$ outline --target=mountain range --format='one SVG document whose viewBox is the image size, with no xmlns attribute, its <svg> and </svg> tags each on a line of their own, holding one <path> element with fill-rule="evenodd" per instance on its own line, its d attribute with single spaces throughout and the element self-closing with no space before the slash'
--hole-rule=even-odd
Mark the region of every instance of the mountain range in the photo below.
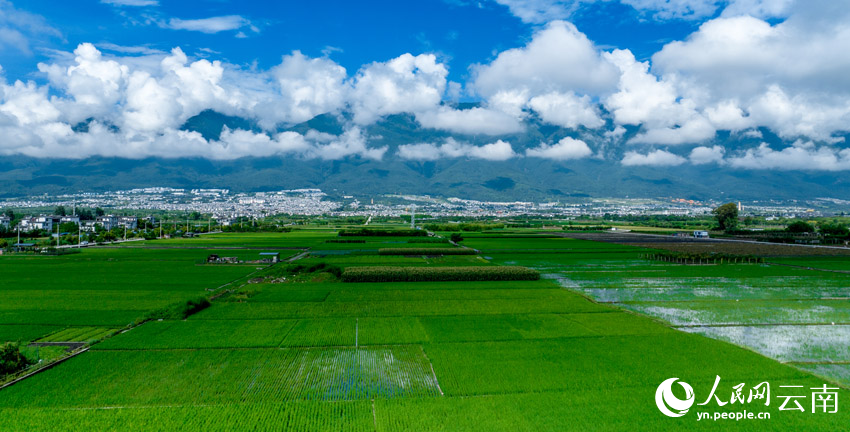
<svg viewBox="0 0 850 432">
<path fill-rule="evenodd" d="M 232 160 L 214 160 L 202 158 L 149 158 L 133 159 L 94 157 L 83 159 L 49 159 L 13 155 L 0 157 L 0 197 L 104 191 L 157 186 L 185 188 L 226 188 L 236 192 L 264 191 L 303 188 L 319 188 L 333 196 L 346 195 L 365 197 L 391 193 L 415 194 L 499 201 L 568 201 L 591 197 L 625 197 L 747 200 L 783 200 L 825 197 L 850 199 L 850 179 L 845 173 L 822 171 L 785 171 L 742 169 L 715 164 L 666 166 L 626 166 L 620 163 L 625 152 L 636 149 L 625 142 L 639 131 L 629 127 L 616 144 L 595 130 L 562 128 L 545 124 L 534 117 L 527 119 L 523 133 L 496 137 L 460 135 L 421 127 L 413 115 L 391 115 L 363 129 L 371 147 L 387 146 L 388 150 L 381 160 L 350 156 L 339 160 L 307 159 L 301 156 L 249 157 Z M 518 155 L 543 143 L 556 143 L 565 136 L 583 140 L 594 148 L 594 156 L 564 161 L 527 157 L 516 157 L 501 161 L 463 157 L 428 160 L 405 160 L 397 154 L 398 146 L 417 143 L 441 143 L 450 137 L 464 143 L 483 145 L 500 139 L 510 143 Z M 212 111 L 205 111 L 185 122 L 182 129 L 199 133 L 209 140 L 218 140 L 224 128 L 262 132 L 250 119 L 228 116 Z M 720 145 L 728 150 L 757 147 L 762 141 L 772 145 L 789 145 L 765 128 L 759 138 L 721 131 L 712 142 L 702 145 Z M 323 114 L 306 122 L 277 130 L 305 133 L 311 130 L 333 135 L 341 134 L 347 119 L 345 114 Z M 80 130 L 88 127 L 84 121 L 74 128 Z"/>
</svg>

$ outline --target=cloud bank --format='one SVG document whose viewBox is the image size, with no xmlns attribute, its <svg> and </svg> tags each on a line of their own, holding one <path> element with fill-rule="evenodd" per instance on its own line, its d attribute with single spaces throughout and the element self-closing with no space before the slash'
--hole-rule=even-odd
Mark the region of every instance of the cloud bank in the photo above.
<svg viewBox="0 0 850 432">
<path fill-rule="evenodd" d="M 152 48 L 82 43 L 71 53 L 59 53 L 37 67 L 44 82 L 0 80 L 0 131 L 7 139 L 0 141 L 0 154 L 81 158 L 97 155 L 137 158 L 198 156 L 219 159 L 280 155 L 328 159 L 355 157 L 378 160 L 389 156 L 412 160 L 467 158 L 498 161 L 521 157 L 567 161 L 595 155 L 631 166 L 723 165 L 738 169 L 849 170 L 843 136 L 850 128 L 850 10 L 835 2 L 779 0 L 691 1 L 621 0 L 624 4 L 653 19 L 709 19 L 684 40 L 670 42 L 644 62 L 627 49 L 601 49 L 574 25 L 564 20 L 594 1 L 496 0 L 522 20 L 537 24 L 528 43 L 494 54 L 492 61 L 470 66 L 467 83 L 448 82 L 449 64 L 434 53 L 406 53 L 350 71 L 328 57 L 313 58 L 296 51 L 283 55 L 279 64 L 266 71 L 207 58 L 190 58 L 179 46 L 166 53 Z M 369 126 L 395 114 L 407 114 L 422 127 L 458 135 L 438 143 L 412 143 L 392 151 L 368 134 Z M 31 32 L 60 35 L 39 18 L 17 10 L 8 1 L 0 0 L 0 47 L 26 53 Z M 208 141 L 197 133 L 180 130 L 187 120 L 206 110 L 253 120 L 263 131 L 223 130 L 219 140 Z M 248 19 L 236 15 L 192 20 L 170 19 L 162 26 L 200 32 L 258 31 Z M 344 131 L 338 137 L 316 132 L 279 132 L 323 113 L 343 119 Z M 511 138 L 539 125 L 568 129 L 533 148 L 515 148 Z M 749 144 L 729 149 L 714 141 L 721 130 Z M 156 6 L 155 0 L 103 0 L 118 7 Z M 445 101 L 461 96 L 478 98 L 477 106 L 457 107 Z M 765 129 L 780 137 L 786 145 L 760 143 Z"/>
</svg>

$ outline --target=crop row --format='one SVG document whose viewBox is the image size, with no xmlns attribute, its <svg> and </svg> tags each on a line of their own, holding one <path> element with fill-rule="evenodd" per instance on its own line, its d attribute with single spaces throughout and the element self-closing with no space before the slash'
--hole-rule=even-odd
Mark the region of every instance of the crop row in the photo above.
<svg viewBox="0 0 850 432">
<path fill-rule="evenodd" d="M 218 348 L 237 348 L 278 347 L 295 324 L 296 320 L 270 320 L 218 321 L 177 320 L 173 321 L 151 321 L 93 346 L 94 350 L 157 349 Z"/>
<path fill-rule="evenodd" d="M 376 290 L 357 286 L 343 285 L 344 289 L 336 290 L 327 296 L 326 302 L 369 302 L 396 301 L 419 302 L 454 300 L 532 300 L 545 299 L 556 300 L 571 296 L 553 284 L 541 289 L 488 289 L 484 288 L 478 289 L 433 289 L 429 290 L 421 289 L 410 290 L 405 288 Z"/>
<path fill-rule="evenodd" d="M 476 253 L 473 249 L 463 248 L 420 248 L 380 248 L 378 251 L 379 255 L 402 255 L 406 256 L 425 255 L 429 256 L 452 255 L 475 255 Z"/>
<path fill-rule="evenodd" d="M 356 323 L 354 318 L 325 318 L 323 319 L 305 319 L 299 320 L 288 334 L 286 338 L 283 342 L 283 346 L 297 347 L 326 346 L 355 346 L 355 331 Z"/>
<path fill-rule="evenodd" d="M 495 281 L 518 280 L 540 280 L 540 274 L 535 270 L 524 267 L 510 266 L 491 267 L 486 266 L 450 267 L 388 267 L 365 267 L 347 268 L 342 275 L 342 281 L 347 282 L 412 282 L 435 281 Z"/>
<path fill-rule="evenodd" d="M 143 312 L 135 310 L 128 311 L 122 310 L 75 310 L 71 311 L 59 310 L 45 310 L 28 310 L 0 311 L 0 323 L 7 324 L 17 324 L 70 326 L 114 326 L 118 327 L 130 324 L 135 320 L 142 317 Z"/>
<path fill-rule="evenodd" d="M 421 237 L 419 238 L 411 239 L 407 240 L 407 243 L 449 243 L 448 239 L 441 237 Z"/>
<path fill-rule="evenodd" d="M 4 295 L 12 295 L 11 291 L 27 291 L 37 298 L 44 293 L 52 295 L 62 291 L 80 291 L 81 286 L 87 291 L 114 290 L 118 287 L 125 292 L 174 291 L 178 292 L 195 291 L 218 286 L 251 272 L 253 268 L 234 266 L 195 266 L 194 261 L 205 256 L 206 250 L 187 255 L 181 250 L 178 259 L 171 259 L 171 251 L 147 250 L 143 254 L 136 250 L 109 249 L 111 255 L 100 257 L 100 250 L 87 250 L 81 254 L 58 257 L 54 259 L 40 259 L 9 261 L 2 267 Z M 72 292 L 57 301 L 50 299 L 51 304 L 73 301 L 79 296 Z M 88 301 L 96 301 L 92 296 Z"/>
<path fill-rule="evenodd" d="M 61 328 L 60 326 L 40 325 L 19 325 L 0 325 L 0 345 L 4 342 L 26 342 L 37 339 L 39 337 Z"/>
<path fill-rule="evenodd" d="M 87 310 L 93 308 L 115 310 L 133 310 L 142 311 L 159 308 L 185 298 L 189 295 L 186 291 L 168 292 L 149 290 L 116 290 L 114 288 L 110 290 L 12 290 L 0 292 L 0 311 L 31 310 Z"/>
<path fill-rule="evenodd" d="M 590 302 L 579 296 L 564 295 L 560 297 L 525 299 L 436 300 L 399 301 L 327 302 L 289 303 L 233 303 L 221 304 L 197 315 L 198 319 L 213 320 L 286 319 L 291 318 L 345 317 L 393 317 L 416 316 L 438 316 L 472 314 L 482 315 L 505 314 L 550 313 L 574 313 L 604 311 L 611 310 L 604 306 Z"/>
<path fill-rule="evenodd" d="M 644 254 L 642 257 L 646 259 L 667 262 L 683 264 L 712 264 L 737 263 L 760 263 L 765 262 L 763 258 L 752 255 L 743 255 L 723 253 L 705 252 L 675 252 L 665 251 L 663 252 L 655 252 Z"/>
<path fill-rule="evenodd" d="M 468 223 L 450 223 L 444 224 L 433 223 L 424 225 L 426 229 L 432 231 L 458 232 L 462 231 L 477 232 L 485 231 L 486 230 L 501 229 L 505 227 L 505 225 L 500 223 L 496 224 Z"/>
<path fill-rule="evenodd" d="M 417 237 L 421 236 L 424 237 L 428 235 L 427 231 L 407 229 L 391 230 L 369 229 L 358 229 L 354 230 L 351 229 L 347 230 L 340 230 L 338 234 L 341 237 L 359 236 L 368 237 Z"/>
<path fill-rule="evenodd" d="M 101 339 L 112 333 L 116 329 L 95 327 L 72 327 L 47 336 L 38 340 L 40 342 L 88 342 Z"/>
<path fill-rule="evenodd" d="M 331 317 L 327 318 L 289 319 L 285 320 L 269 319 L 245 320 L 200 320 L 149 322 L 93 346 L 93 350 L 121 350 L 239 348 L 308 347 L 386 345 L 396 345 L 427 342 L 428 337 L 420 321 L 415 317 L 348 317 L 342 318 Z"/>
<path fill-rule="evenodd" d="M 380 398 L 437 396 L 439 391 L 430 363 L 418 345 L 389 347 L 345 348 L 133 351 L 92 351 L 72 359 L 50 373 L 39 375 L 22 383 L 3 390 L 0 407 L 58 407 L 157 406 L 165 405 L 279 402 L 297 400 L 326 401 L 361 400 Z"/>
<path fill-rule="evenodd" d="M 637 246 L 655 249 L 661 249 L 679 252 L 715 252 L 735 254 L 746 254 L 765 257 L 772 256 L 850 256 L 850 250 L 843 248 L 824 248 L 800 247 L 795 245 L 779 244 L 736 242 L 671 242 L 665 243 L 655 242 L 653 243 L 632 243 L 633 246 Z"/>
<path fill-rule="evenodd" d="M 767 378 L 780 382 L 800 377 L 799 371 L 752 352 L 731 348 L 727 343 L 676 332 L 660 334 L 598 337 L 570 339 L 569 344 L 557 339 L 490 342 L 432 344 L 427 349 L 427 355 L 432 361 L 442 389 L 448 395 L 462 396 L 553 391 L 580 392 L 604 382 L 604 388 L 653 387 L 670 376 L 686 376 L 699 394 L 708 394 L 717 374 L 722 374 L 724 382 L 761 382 Z M 521 363 L 527 367 L 515 367 Z"/>
<path fill-rule="evenodd" d="M 518 291 L 531 289 L 532 290 L 564 290 L 556 282 L 545 279 L 534 281 L 482 281 L 460 282 L 455 281 L 435 282 L 417 282 L 377 283 L 363 283 L 355 285 L 343 284 L 331 284 L 324 282 L 308 282 L 296 284 L 280 284 L 274 285 L 274 289 L 285 290 L 322 290 L 331 292 L 340 291 L 352 292 L 357 291 L 402 291 L 413 292 L 421 290 L 444 291 L 509 290 Z M 261 292 L 250 299 L 260 301 L 261 297 L 272 290 L 270 286 L 259 284 L 250 284 L 262 288 Z"/>
<path fill-rule="evenodd" d="M 57 432 L 134 430 L 139 431 L 166 432 L 181 430 L 224 432 L 241 430 L 270 431 L 274 430 L 311 431 L 348 431 L 359 432 L 374 431 L 371 404 L 367 401 L 312 402 L 299 401 L 285 402 L 270 401 L 266 403 L 252 404 L 232 404 L 209 406 L 154 407 L 82 410 L 36 409 L 0 409 L 0 431 L 34 431 L 39 430 Z"/>
</svg>

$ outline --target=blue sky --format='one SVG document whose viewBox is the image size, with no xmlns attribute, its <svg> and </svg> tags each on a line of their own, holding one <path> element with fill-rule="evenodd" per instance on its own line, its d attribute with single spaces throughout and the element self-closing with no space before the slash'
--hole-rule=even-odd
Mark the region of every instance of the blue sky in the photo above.
<svg viewBox="0 0 850 432">
<path fill-rule="evenodd" d="M 488 62 L 500 51 L 521 45 L 530 38 L 538 23 L 526 23 L 512 14 L 509 8 L 494 2 L 467 2 L 460 0 L 430 0 L 418 1 L 372 0 L 368 1 L 318 0 L 307 2 L 230 1 L 222 0 L 140 2 L 149 6 L 126 6 L 104 3 L 98 0 L 59 1 L 53 0 L 14 1 L 15 8 L 44 17 L 44 24 L 57 30 L 62 35 L 32 36 L 31 55 L 9 47 L 0 51 L 0 62 L 9 78 L 40 79 L 35 72 L 37 63 L 47 60 L 54 50 L 71 51 L 80 43 L 91 42 L 98 46 L 144 47 L 166 51 L 179 46 L 189 55 L 214 57 L 232 63 L 249 66 L 255 62 L 261 68 L 269 68 L 279 63 L 281 55 L 298 50 L 311 57 L 327 55 L 351 71 L 355 71 L 363 64 L 390 59 L 404 53 L 436 52 L 449 66 L 449 79 L 460 82 L 467 78 L 469 64 Z M 580 30 L 602 47 L 628 48 L 641 60 L 648 58 L 666 42 L 682 38 L 696 29 L 701 20 L 662 20 L 648 19 L 632 7 L 617 2 L 582 6 L 571 18 Z M 244 18 L 244 25 L 233 24 L 233 29 L 211 33 L 163 28 L 171 19 L 190 20 L 236 16 Z"/>
<path fill-rule="evenodd" d="M 526 157 L 566 161 L 593 157 L 626 166 L 706 165 L 742 169 L 850 171 L 850 149 L 845 141 L 850 125 L 850 0 L 492 0 L 364 1 L 320 0 L 305 2 L 126 0 L 0 0 L 0 136 L 0 154 L 20 154 L 37 157 L 206 157 L 216 159 L 292 155 L 304 158 L 340 159 L 347 158 L 430 160 L 461 157 L 498 161 Z M 421 128 L 451 132 L 452 138 L 439 142 L 406 142 L 392 149 L 368 134 L 369 126 L 395 113 L 411 115 Z M 186 120 L 206 110 L 254 120 L 263 131 L 225 130 L 214 142 L 180 128 Z M 569 138 L 518 149 L 509 138 L 528 131 L 530 118 L 565 130 Z M 322 114 L 337 115 L 344 122 L 342 134 L 277 132 Z M 477 107 L 455 106 L 451 101 L 476 101 Z M 782 141 L 763 142 L 765 129 Z"/>
</svg>

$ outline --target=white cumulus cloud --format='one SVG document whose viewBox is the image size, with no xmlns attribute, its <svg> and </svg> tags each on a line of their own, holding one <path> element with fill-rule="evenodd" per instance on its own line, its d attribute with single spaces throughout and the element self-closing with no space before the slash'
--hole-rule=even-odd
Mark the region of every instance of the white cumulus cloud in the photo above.
<svg viewBox="0 0 850 432">
<path fill-rule="evenodd" d="M 689 20 L 705 18 L 714 14 L 717 10 L 720 2 L 716 0 L 621 0 L 622 3 L 633 7 L 637 10 L 651 14 L 656 19 L 684 19 Z"/>
<path fill-rule="evenodd" d="M 417 121 L 424 127 L 445 130 L 452 132 L 470 135 L 501 135 L 519 133 L 524 130 L 523 124 L 514 117 L 501 111 L 478 107 L 460 110 L 442 106 L 437 109 L 415 114 Z"/>
<path fill-rule="evenodd" d="M 722 163 L 725 152 L 725 150 L 722 146 L 716 145 L 711 147 L 704 146 L 696 147 L 692 150 L 689 156 L 690 162 L 695 165 L 700 165 L 712 163 Z"/>
<path fill-rule="evenodd" d="M 747 15 L 765 18 L 772 17 L 785 17 L 795 0 L 634 0 L 619 0 L 620 3 L 630 6 L 642 14 L 648 15 L 657 20 L 697 20 L 712 16 L 719 10 L 723 11 L 724 16 Z M 568 19 L 581 9 L 594 4 L 608 2 L 617 0 L 493 0 L 498 4 L 506 6 L 513 15 L 527 23 L 538 24 L 561 19 Z"/>
<path fill-rule="evenodd" d="M 616 87 L 619 73 L 616 68 L 609 62 L 602 58 L 592 42 L 572 24 L 564 21 L 555 21 L 535 33 L 532 40 L 524 47 L 511 49 L 501 52 L 494 61 L 486 65 L 473 66 L 473 88 L 479 94 L 485 97 L 490 97 L 502 92 L 527 91 L 528 98 L 556 91 L 568 92 L 572 91 L 583 94 L 603 92 Z"/>
<path fill-rule="evenodd" d="M 255 96 L 259 101 L 254 109 L 264 127 L 271 128 L 280 123 L 297 123 L 306 121 L 320 114 L 337 112 L 344 108 L 351 90 L 347 82 L 347 74 L 345 68 L 327 58 L 310 58 L 295 50 L 292 54 L 283 57 L 281 64 L 271 70 L 273 88 L 261 88 Z"/>
<path fill-rule="evenodd" d="M 696 104 L 693 100 L 681 98 L 674 84 L 666 80 L 659 79 L 649 72 L 649 64 L 645 62 L 637 62 L 629 50 L 616 50 L 604 55 L 621 70 L 619 91 L 609 96 L 604 102 L 607 109 L 613 114 L 615 122 L 626 125 L 641 125 L 644 131 L 632 138 L 630 142 L 669 145 L 696 143 L 710 139 L 715 135 L 716 128 L 696 110 Z"/>
<path fill-rule="evenodd" d="M 644 154 L 634 151 L 626 152 L 621 162 L 625 166 L 653 166 L 657 167 L 672 166 L 676 166 L 684 164 L 687 160 L 685 158 L 665 150 L 658 149 Z"/>
<path fill-rule="evenodd" d="M 440 145 L 429 143 L 412 144 L 399 146 L 398 151 L 399 158 L 413 160 L 436 160 L 444 158 L 459 158 L 464 157 L 494 161 L 502 161 L 510 159 L 516 156 L 510 143 L 500 140 L 495 142 L 480 146 L 459 142 L 452 138 L 448 138 L 444 143 Z"/>
<path fill-rule="evenodd" d="M 538 148 L 531 148 L 526 150 L 526 156 L 533 157 L 557 160 L 567 160 L 584 158 L 591 155 L 592 151 L 584 141 L 569 137 L 565 137 L 553 145 L 549 145 L 543 142 Z"/>
<path fill-rule="evenodd" d="M 224 16 L 196 19 L 188 19 L 172 18 L 162 24 L 163 27 L 175 30 L 180 30 L 195 31 L 208 34 L 213 34 L 225 31 L 231 31 L 249 27 L 254 31 L 258 31 L 257 27 L 252 26 L 251 21 L 239 15 Z"/>
<path fill-rule="evenodd" d="M 737 168 L 758 169 L 795 170 L 809 170 L 840 171 L 850 169 L 850 149 L 838 149 L 827 146 L 818 146 L 811 142 L 798 141 L 793 145 L 779 150 L 775 150 L 765 143 L 756 148 L 747 150 L 742 155 L 726 158 L 729 165 Z"/>
<path fill-rule="evenodd" d="M 446 88 L 447 67 L 437 61 L 436 56 L 432 54 L 424 54 L 416 56 L 405 54 L 386 62 L 377 62 L 366 66 L 360 70 L 355 78 L 350 102 L 354 115 L 354 121 L 359 124 L 369 124 L 384 116 L 401 113 L 414 113 L 435 109 L 440 103 Z"/>
<path fill-rule="evenodd" d="M 214 60 L 218 52 L 198 49 L 193 57 L 179 48 L 166 52 L 148 46 L 124 47 L 110 43 L 80 44 L 72 53 L 53 51 L 39 67 L 41 83 L 0 80 L 0 153 L 40 156 L 200 156 L 220 159 L 280 154 L 329 159 L 352 157 L 382 159 L 389 147 L 371 145 L 367 127 L 393 114 L 410 114 L 422 128 L 492 137 L 485 146 L 455 140 L 400 146 L 398 156 L 407 159 L 470 158 L 501 161 L 516 157 L 537 157 L 566 160 L 591 155 L 586 142 L 571 138 L 516 152 L 502 136 L 523 133 L 529 118 L 568 129 L 597 129 L 596 152 L 610 155 L 614 145 L 631 144 L 622 161 L 624 165 L 720 164 L 739 168 L 845 170 L 847 153 L 844 137 L 850 130 L 850 10 L 843 2 L 779 0 L 622 0 L 648 17 L 678 19 L 713 15 L 688 37 L 668 43 L 649 60 L 638 61 L 630 51 L 602 49 L 572 24 L 561 20 L 594 1 L 498 0 L 528 22 L 539 23 L 528 43 L 497 53 L 489 63 L 472 65 L 467 83 L 448 82 L 449 63 L 433 54 L 403 54 L 388 60 L 366 64 L 351 73 L 328 57 L 314 58 L 295 51 L 283 56 L 279 65 L 266 69 Z M 26 54 L 37 33 L 61 38 L 42 18 L 16 9 L 8 0 L 0 0 L 0 48 Z M 178 130 L 187 120 L 207 110 L 251 120 L 264 131 L 223 130 L 220 140 L 206 141 L 200 134 Z M 235 15 L 198 20 L 151 20 L 160 25 L 208 33 L 258 31 L 248 18 Z M 335 115 L 344 130 L 338 136 L 316 133 L 276 133 L 321 114 Z M 721 129 L 746 142 L 775 134 L 791 145 L 734 150 L 711 142 Z M 459 110 L 446 102 L 479 95 L 479 106 Z M 104 0 L 112 5 L 142 6 L 153 0 Z M 672 153 L 673 146 L 691 146 Z"/>
<path fill-rule="evenodd" d="M 850 52 L 846 48 L 850 43 L 850 9 L 835 2 L 813 0 L 805 3 L 795 3 L 790 9 L 792 15 L 786 20 L 775 25 L 751 16 L 722 17 L 707 22 L 685 40 L 670 43 L 652 57 L 653 70 L 677 83 L 677 93 L 705 109 L 725 103 L 724 111 L 707 112 L 730 127 L 767 126 L 787 138 L 802 136 L 819 140 L 829 140 L 833 132 L 848 129 L 847 125 L 850 120 L 850 73 Z"/>
<path fill-rule="evenodd" d="M 582 126 L 589 128 L 597 128 L 604 125 L 604 121 L 600 117 L 598 111 L 592 104 L 590 97 L 586 95 L 580 97 L 573 92 L 565 93 L 554 92 L 534 97 L 530 99 L 528 106 L 540 115 L 541 119 L 548 123 L 572 129 Z"/>
</svg>

